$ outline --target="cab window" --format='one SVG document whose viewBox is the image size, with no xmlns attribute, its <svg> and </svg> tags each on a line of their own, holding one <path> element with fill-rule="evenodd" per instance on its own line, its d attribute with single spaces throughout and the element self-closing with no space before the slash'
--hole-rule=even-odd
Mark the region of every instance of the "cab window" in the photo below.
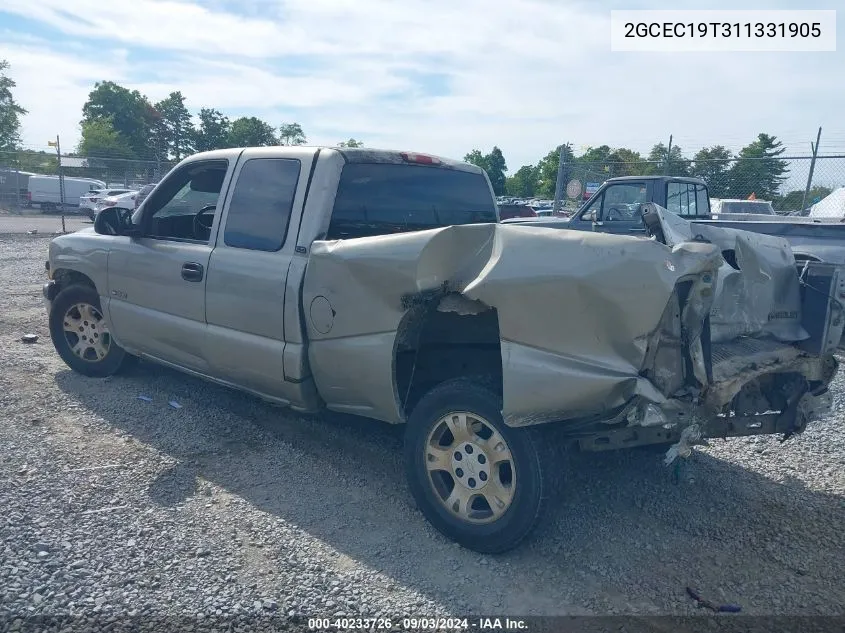
<svg viewBox="0 0 845 633">
<path fill-rule="evenodd" d="M 669 182 L 667 185 L 667 202 L 666 206 L 667 210 L 678 215 L 685 216 L 698 216 L 707 215 L 709 211 L 709 205 L 707 205 L 707 195 L 706 188 L 693 183 L 679 182 Z"/>
<path fill-rule="evenodd" d="M 584 209 L 580 214 L 579 219 L 586 222 L 596 222 L 600 220 L 600 211 L 603 197 L 603 193 L 598 195 L 594 195 L 587 204 Z"/>
<path fill-rule="evenodd" d="M 192 163 L 169 176 L 159 189 L 145 201 L 143 226 L 144 236 L 167 240 L 208 243 L 212 224 L 219 207 L 219 199 L 229 162 L 217 160 Z"/>
<path fill-rule="evenodd" d="M 631 183 L 619 183 L 611 185 L 605 189 L 601 203 L 601 220 L 605 222 L 616 222 L 621 221 L 628 222 L 640 220 L 640 205 L 648 201 L 647 197 L 646 184 L 638 182 Z"/>
<path fill-rule="evenodd" d="M 300 160 L 275 158 L 254 158 L 245 162 L 235 183 L 229 207 L 224 234 L 224 243 L 231 247 L 272 252 L 280 250 L 286 237 L 301 167 Z"/>
</svg>

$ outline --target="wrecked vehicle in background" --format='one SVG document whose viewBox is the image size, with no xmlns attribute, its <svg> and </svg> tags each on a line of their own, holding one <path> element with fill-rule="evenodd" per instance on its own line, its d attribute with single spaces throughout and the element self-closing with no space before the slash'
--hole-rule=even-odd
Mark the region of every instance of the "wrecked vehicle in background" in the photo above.
<svg viewBox="0 0 845 633">
<path fill-rule="evenodd" d="M 545 463 L 543 428 L 588 451 L 652 444 L 670 445 L 668 459 L 704 438 L 767 433 L 795 434 L 831 406 L 827 388 L 838 367 L 832 353 L 843 329 L 840 270 L 832 265 L 809 263 L 800 282 L 789 246 L 779 238 L 709 227 L 700 230 L 653 207 L 643 217 L 654 239 L 500 223 L 487 175 L 477 167 L 426 155 L 362 149 L 286 147 L 219 150 L 189 157 L 170 172 L 133 216 L 105 209 L 91 228 L 51 241 L 45 289 L 52 339 L 60 356 L 75 370 L 94 377 L 115 373 L 134 357 L 149 359 L 305 411 L 334 410 L 406 425 L 405 458 L 409 487 L 423 514 L 443 533 L 477 552 L 502 552 L 517 545 L 536 524 L 555 464 Z"/>
</svg>

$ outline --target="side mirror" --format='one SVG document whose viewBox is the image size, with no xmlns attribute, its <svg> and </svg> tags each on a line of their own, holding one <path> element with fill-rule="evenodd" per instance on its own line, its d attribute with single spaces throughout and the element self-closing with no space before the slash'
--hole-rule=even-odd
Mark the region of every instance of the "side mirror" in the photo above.
<svg viewBox="0 0 845 633">
<path fill-rule="evenodd" d="M 584 221 L 591 222 L 595 222 L 596 220 L 596 211 L 597 210 L 593 209 L 582 215 L 582 220 Z"/>
<path fill-rule="evenodd" d="M 104 235 L 127 236 L 133 236 L 139 233 L 138 228 L 132 224 L 132 211 L 128 209 L 113 207 L 107 207 L 97 213 L 94 224 L 94 229 L 96 233 Z"/>
</svg>

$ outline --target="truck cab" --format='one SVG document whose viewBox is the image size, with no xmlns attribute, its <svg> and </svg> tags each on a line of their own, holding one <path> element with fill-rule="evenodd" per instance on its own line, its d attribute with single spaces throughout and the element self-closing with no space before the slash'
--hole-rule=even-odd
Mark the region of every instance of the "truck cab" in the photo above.
<svg viewBox="0 0 845 633">
<path fill-rule="evenodd" d="M 665 208 L 671 213 L 699 225 L 704 224 L 780 237 L 790 244 L 796 261 L 802 262 L 811 261 L 845 265 L 845 223 L 816 223 L 803 218 L 791 218 L 770 214 L 726 213 L 724 207 L 728 201 L 723 200 L 717 205 L 712 204 L 705 181 L 698 178 L 648 175 L 620 177 L 607 180 L 583 207 L 569 221 L 539 219 L 532 224 L 560 228 L 618 234 L 645 235 L 639 205 L 646 203 L 653 203 Z M 530 222 L 530 219 L 507 221 L 510 222 Z M 766 203 L 761 203 L 766 210 L 772 207 Z"/>
<path fill-rule="evenodd" d="M 688 220 L 708 220 L 711 215 L 710 203 L 706 184 L 702 179 L 682 177 L 628 176 L 608 180 L 572 218 L 568 223 L 567 228 L 579 230 L 589 230 L 616 234 L 645 235 L 640 211 L 641 204 L 652 202 Z"/>
</svg>

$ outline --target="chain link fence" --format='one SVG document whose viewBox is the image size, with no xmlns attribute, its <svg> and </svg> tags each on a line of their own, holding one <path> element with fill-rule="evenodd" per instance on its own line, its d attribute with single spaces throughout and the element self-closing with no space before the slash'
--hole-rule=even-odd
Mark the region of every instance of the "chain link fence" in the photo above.
<svg viewBox="0 0 845 633">
<path fill-rule="evenodd" d="M 56 153 L 45 151 L 0 152 L 0 233 L 59 233 L 77 230 L 92 223 L 84 209 L 80 207 L 80 196 L 94 189 L 119 190 L 137 190 L 144 185 L 156 182 L 175 165 L 171 162 L 89 157 L 62 156 L 60 161 Z"/>
<path fill-rule="evenodd" d="M 690 159 L 663 161 L 596 161 L 586 162 L 578 158 L 564 168 L 567 178 L 580 181 L 583 194 L 576 200 L 568 200 L 568 207 L 576 206 L 586 199 L 607 179 L 622 176 L 662 175 L 699 177 L 707 182 L 711 198 L 726 199 L 754 199 L 771 202 L 776 213 L 785 214 L 806 215 L 810 207 L 838 188 L 845 187 L 845 155 L 833 155 L 801 156 L 694 161 Z"/>
<path fill-rule="evenodd" d="M 806 214 L 810 206 L 845 184 L 845 154 L 810 156 L 784 156 L 776 158 L 709 160 L 674 159 L 668 162 L 643 160 L 586 162 L 579 157 L 565 167 L 566 180 L 580 180 L 582 193 L 577 200 L 569 200 L 566 205 L 571 208 L 579 205 L 603 182 L 611 177 L 661 174 L 700 177 L 708 183 L 711 197 L 746 199 L 750 196 L 771 202 L 776 212 L 784 214 Z M 0 152 L 0 233 L 22 233 L 34 230 L 43 233 L 71 231 L 90 224 L 90 220 L 79 211 L 79 188 L 137 189 L 146 184 L 156 182 L 175 165 L 171 162 L 63 156 L 61 160 L 61 173 L 65 180 L 66 197 L 64 207 L 45 198 L 46 193 L 36 191 L 30 182 L 32 175 L 58 176 L 59 160 L 55 153 L 43 151 Z M 45 184 L 59 194 L 56 180 Z M 90 178 L 89 185 L 71 182 Z"/>
</svg>

